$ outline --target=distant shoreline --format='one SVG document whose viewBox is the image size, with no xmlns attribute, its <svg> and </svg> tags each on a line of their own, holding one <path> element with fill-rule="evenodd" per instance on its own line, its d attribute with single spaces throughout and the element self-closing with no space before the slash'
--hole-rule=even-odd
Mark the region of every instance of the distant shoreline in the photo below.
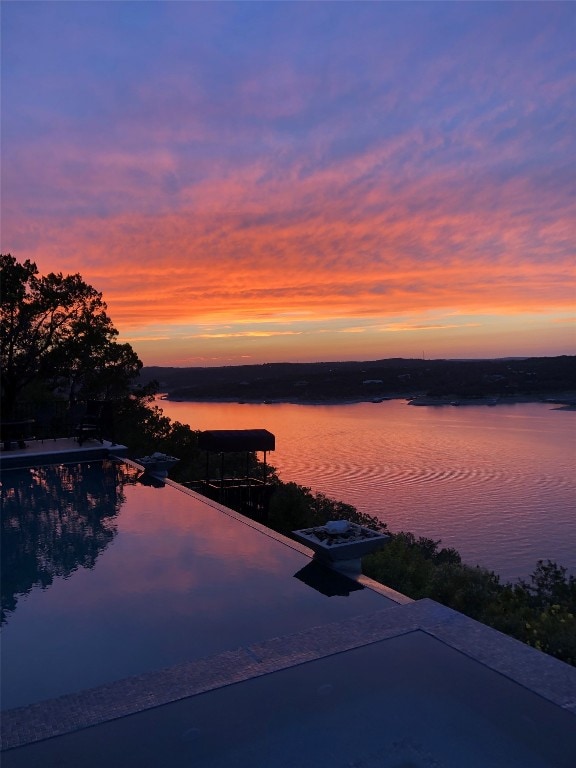
<svg viewBox="0 0 576 768">
<path fill-rule="evenodd" d="M 268 404 L 279 403 L 327 406 L 360 403 L 377 403 L 389 400 L 403 400 L 415 406 L 486 405 L 547 402 L 559 407 L 572 409 L 576 404 L 576 356 L 553 358 L 536 358 L 520 362 L 511 360 L 489 361 L 406 360 L 400 359 L 358 362 L 294 364 L 279 363 L 211 368 L 147 368 L 141 375 L 143 385 L 153 383 L 170 401 Z"/>
<path fill-rule="evenodd" d="M 331 406 L 352 405 L 362 403 L 368 403 L 379 404 L 383 402 L 394 400 L 405 400 L 407 405 L 411 405 L 419 407 L 472 406 L 484 406 L 495 407 L 501 405 L 510 405 L 526 403 L 537 403 L 552 406 L 551 410 L 576 411 L 576 393 L 566 393 L 555 396 L 520 395 L 500 398 L 489 397 L 469 398 L 471 399 L 449 397 L 443 398 L 434 398 L 419 394 L 408 395 L 405 393 L 374 398 L 370 397 L 345 399 L 339 398 L 313 399 L 280 398 L 266 399 L 257 399 L 230 397 L 172 398 L 168 392 L 156 397 L 159 402 L 165 401 L 172 402 L 245 404 L 254 405 L 275 405 L 279 404 Z"/>
</svg>

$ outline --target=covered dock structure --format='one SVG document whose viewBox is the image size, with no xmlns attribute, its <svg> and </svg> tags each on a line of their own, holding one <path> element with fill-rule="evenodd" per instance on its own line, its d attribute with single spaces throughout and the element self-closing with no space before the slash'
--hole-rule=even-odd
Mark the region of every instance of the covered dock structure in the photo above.
<svg viewBox="0 0 576 768">
<path fill-rule="evenodd" d="M 267 517 L 268 503 L 273 486 L 270 485 L 267 461 L 267 452 L 275 450 L 275 435 L 265 429 L 245 429 L 241 430 L 205 430 L 199 434 L 198 447 L 206 452 L 206 469 L 205 478 L 196 489 L 207 497 L 240 511 L 253 515 L 262 520 Z M 238 460 L 234 462 L 235 469 L 231 471 L 226 461 L 227 454 L 245 454 L 244 472 L 238 472 Z M 215 455 L 219 455 L 219 477 L 210 477 L 214 470 L 214 462 L 211 458 Z M 251 457 L 260 452 L 264 455 L 262 464 L 258 465 Z"/>
</svg>

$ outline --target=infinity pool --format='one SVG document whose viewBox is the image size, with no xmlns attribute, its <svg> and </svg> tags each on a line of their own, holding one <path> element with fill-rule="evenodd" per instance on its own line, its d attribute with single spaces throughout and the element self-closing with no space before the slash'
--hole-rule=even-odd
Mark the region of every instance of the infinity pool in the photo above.
<svg viewBox="0 0 576 768">
<path fill-rule="evenodd" d="M 3 757 L 6 768 L 27 768 L 32 765 L 84 766 L 119 765 L 137 768 L 201 766 L 205 768 L 312 768 L 317 766 L 403 768 L 572 768 L 576 763 L 575 670 L 432 601 L 401 603 L 315 564 L 299 546 L 174 484 L 156 488 L 142 484 L 139 470 L 130 464 L 109 461 L 11 470 L 2 475 Z"/>
<path fill-rule="evenodd" d="M 139 469 L 111 461 L 10 470 L 2 472 L 2 635 L 2 709 L 8 709 L 184 662 L 315 626 L 382 609 L 395 604 L 382 595 L 311 564 L 307 555 L 241 520 L 235 519 L 201 498 L 169 485 L 157 489 L 139 482 Z"/>
</svg>

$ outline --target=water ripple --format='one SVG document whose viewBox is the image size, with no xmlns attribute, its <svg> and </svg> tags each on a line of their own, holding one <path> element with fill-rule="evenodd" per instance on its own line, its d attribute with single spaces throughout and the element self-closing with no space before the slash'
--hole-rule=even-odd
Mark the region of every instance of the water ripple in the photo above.
<svg viewBox="0 0 576 768">
<path fill-rule="evenodd" d="M 358 486 L 373 482 L 382 485 L 445 483 L 461 484 L 466 487 L 483 486 L 487 484 L 497 484 L 500 490 L 505 486 L 520 488 L 526 485 L 526 473 L 513 473 L 495 468 L 485 468 L 422 466 L 424 467 L 391 465 L 377 466 L 367 466 L 362 464 L 320 463 L 305 461 L 300 457 L 286 455 L 283 462 L 292 477 L 314 477 L 317 484 L 322 485 L 335 481 L 348 487 Z M 562 475 L 544 474 L 530 477 L 530 483 L 541 490 L 568 488 L 571 484 L 568 477 Z"/>
</svg>

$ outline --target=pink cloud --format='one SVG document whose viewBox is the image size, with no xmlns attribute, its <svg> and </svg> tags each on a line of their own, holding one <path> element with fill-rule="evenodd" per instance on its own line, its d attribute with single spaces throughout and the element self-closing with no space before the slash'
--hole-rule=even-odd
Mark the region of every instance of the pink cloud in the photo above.
<svg viewBox="0 0 576 768">
<path fill-rule="evenodd" d="M 575 215 L 571 175 L 566 167 L 574 136 L 568 125 L 571 82 L 565 54 L 556 40 L 565 11 L 557 5 L 512 7 L 496 14 L 487 6 L 465 6 L 466 24 L 456 24 L 448 12 L 417 6 L 427 24 L 415 25 L 398 10 L 392 25 L 371 23 L 382 11 L 376 3 L 334 20 L 336 34 L 310 39 L 304 48 L 294 30 L 267 41 L 230 65 L 211 38 L 197 39 L 198 59 L 179 35 L 159 43 L 157 58 L 145 56 L 146 75 L 122 70 L 111 80 L 91 76 L 86 91 L 81 73 L 40 78 L 35 99 L 21 97 L 20 114 L 35 126 L 33 140 L 12 137 L 3 162 L 3 249 L 36 261 L 42 271 L 79 272 L 105 294 L 113 321 L 134 339 L 151 338 L 138 331 L 155 321 L 154 337 L 161 340 L 163 325 L 216 326 L 209 331 L 188 334 L 198 339 L 266 339 L 273 331 L 238 328 L 238 323 L 286 322 L 286 344 L 295 318 L 345 322 L 338 335 L 360 338 L 368 317 L 390 324 L 431 311 L 508 315 L 565 310 L 573 306 Z M 58 110 L 44 94 L 81 94 L 82 110 L 74 116 L 71 103 Z M 305 29 L 321 30 L 315 16 L 323 9 L 304 12 Z M 204 11 L 219 33 L 227 24 L 217 11 Z M 75 41 L 75 55 L 91 45 L 91 29 Z M 406 321 L 405 329 L 438 330 L 445 326 Z M 361 24 L 362 38 L 348 34 L 348 25 Z M 107 39 L 106 56 L 114 56 L 116 37 Z M 299 15 L 298 5 L 283 12 Z"/>
<path fill-rule="evenodd" d="M 42 269 L 79 270 L 104 292 L 118 322 L 145 323 L 151 310 L 159 321 L 208 321 L 210 317 L 232 321 L 257 314 L 270 317 L 302 310 L 316 315 L 359 317 L 402 310 L 460 306 L 466 309 L 517 310 L 566 306 L 573 300 L 571 283 L 574 275 L 571 244 L 574 227 L 570 206 L 561 193 L 545 191 L 547 216 L 539 212 L 534 191 L 527 181 L 513 179 L 495 187 L 490 177 L 462 178 L 447 173 L 402 183 L 401 188 L 382 170 L 379 185 L 367 185 L 361 176 L 378 158 L 367 156 L 317 172 L 297 184 L 261 183 L 262 167 L 256 166 L 221 181 L 211 179 L 197 188 L 198 206 L 152 214 L 122 213 L 96 218 L 87 214 L 72 218 L 55 215 L 36 227 L 29 227 L 30 217 L 11 216 L 8 226 L 20 241 L 19 257 L 35 258 Z M 161 168 L 171 165 L 162 155 L 156 160 Z"/>
</svg>

